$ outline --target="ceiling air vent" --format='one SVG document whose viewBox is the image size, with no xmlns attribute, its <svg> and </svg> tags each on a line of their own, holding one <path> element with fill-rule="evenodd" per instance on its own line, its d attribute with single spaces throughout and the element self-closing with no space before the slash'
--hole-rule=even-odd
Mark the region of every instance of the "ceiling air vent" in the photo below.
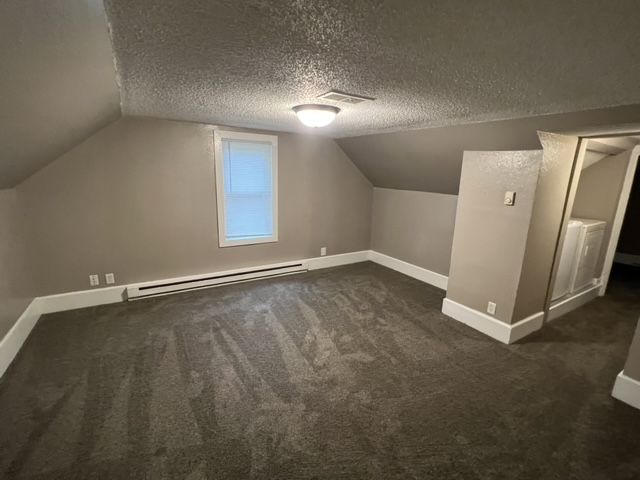
<svg viewBox="0 0 640 480">
<path fill-rule="evenodd" d="M 318 97 L 327 100 L 339 103 L 352 104 L 358 104 L 366 101 L 370 101 L 374 100 L 373 98 L 355 95 L 332 90 Z"/>
</svg>

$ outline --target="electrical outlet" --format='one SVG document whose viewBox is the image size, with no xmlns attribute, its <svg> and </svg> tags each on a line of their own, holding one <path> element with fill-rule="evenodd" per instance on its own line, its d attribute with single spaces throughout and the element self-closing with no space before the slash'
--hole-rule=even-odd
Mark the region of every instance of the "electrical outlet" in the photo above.
<svg viewBox="0 0 640 480">
<path fill-rule="evenodd" d="M 496 309 L 496 303 L 490 301 L 489 303 L 488 301 L 487 312 L 488 313 L 492 315 L 495 315 Z"/>
<path fill-rule="evenodd" d="M 325 247 L 321 247 L 320 252 L 320 256 L 326 256 L 327 252 L 327 248 Z"/>
<path fill-rule="evenodd" d="M 105 275 L 105 283 L 108 284 L 115 284 L 115 277 L 113 273 L 108 273 L 106 274 Z"/>
<path fill-rule="evenodd" d="M 97 274 L 90 274 L 89 277 L 90 286 L 98 286 L 99 284 L 99 275 Z"/>
</svg>

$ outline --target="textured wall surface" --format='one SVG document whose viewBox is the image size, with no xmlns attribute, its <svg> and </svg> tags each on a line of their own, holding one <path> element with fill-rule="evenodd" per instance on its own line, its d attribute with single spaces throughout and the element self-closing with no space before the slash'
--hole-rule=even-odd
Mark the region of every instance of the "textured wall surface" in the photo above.
<svg viewBox="0 0 640 480">
<path fill-rule="evenodd" d="M 619 105 L 640 102 L 635 86 L 638 72 L 637 49 L 622 49 L 640 36 L 634 20 L 635 2 L 619 1 L 603 10 L 596 0 L 581 2 L 579 8 L 550 0 L 531 4 L 505 3 L 497 14 L 491 7 L 461 1 L 374 1 L 334 2 L 186 0 L 182 2 L 106 0 L 106 7 L 112 31 L 115 53 L 111 48 L 101 0 L 6 1 L 0 4 L 0 58 L 3 62 L 0 103 L 0 188 L 16 184 L 117 117 L 120 111 L 113 55 L 119 68 L 124 113 L 286 131 L 305 131 L 291 111 L 293 105 L 310 101 L 332 88 L 375 97 L 376 101 L 355 106 L 345 105 L 335 124 L 319 133 L 335 137 L 453 124 Z M 555 130 L 584 125 L 632 122 L 640 120 L 640 107 L 601 112 L 536 118 L 510 123 L 469 125 L 379 137 L 344 140 L 341 145 L 376 186 L 457 194 L 462 150 L 538 149 L 535 129 Z"/>
<path fill-rule="evenodd" d="M 491 122 L 346 138 L 339 139 L 338 143 L 375 186 L 389 188 L 458 194 L 463 151 L 524 150 L 541 148 L 536 130 L 557 132 L 589 126 L 631 123 L 640 123 L 640 105 L 610 109 Z"/>
<path fill-rule="evenodd" d="M 539 171 L 542 164 L 542 151 L 520 151 L 516 152 L 465 152 L 460 191 L 457 207 L 447 298 L 481 312 L 486 312 L 488 301 L 497 303 L 495 318 L 511 324 L 530 223 Z M 505 206 L 503 202 L 505 191 L 516 191 L 516 201 L 514 206 Z"/>
<path fill-rule="evenodd" d="M 23 228 L 24 224 L 15 189 L 0 190 L 0 341 L 28 305 L 32 298 L 31 291 L 34 287 L 31 283 L 31 273 L 26 250 L 24 232 Z"/>
<path fill-rule="evenodd" d="M 120 284 L 319 256 L 321 247 L 326 246 L 331 254 L 369 249 L 372 186 L 333 141 L 322 137 L 287 134 L 279 134 L 279 239 L 278 243 L 218 248 L 212 128 L 203 125 L 157 120 L 123 118 L 102 130 L 21 184 L 17 190 L 31 221 L 29 236 L 38 270 L 40 294 L 87 289 L 89 273 L 114 272 Z"/>
<path fill-rule="evenodd" d="M 374 188 L 372 214 L 372 225 L 371 248 L 376 251 L 441 274 L 448 276 L 455 219 L 457 196 L 422 192 Z"/>
<path fill-rule="evenodd" d="M 543 156 L 528 233 L 525 254 L 518 286 L 517 300 L 514 310 L 512 323 L 543 311 L 553 269 L 558 239 L 563 228 L 563 217 L 578 141 L 576 137 L 543 133 L 540 138 L 543 145 Z"/>
<path fill-rule="evenodd" d="M 518 117 L 639 103 L 640 49 L 623 47 L 640 43 L 636 0 L 621 0 L 604 5 L 601 1 L 560 2 L 556 0 L 483 2 L 463 0 L 358 0 L 341 2 L 330 0 L 303 1 L 289 0 L 183 0 L 106 0 L 106 8 L 114 33 L 114 46 L 123 82 L 124 113 L 283 130 L 300 128 L 290 108 L 313 100 L 332 88 L 374 97 L 377 101 L 344 109 L 333 127 L 325 131 L 338 137 L 384 130 Z"/>
<path fill-rule="evenodd" d="M 113 58 L 102 2 L 98 0 L 3 0 L 0 5 L 0 189 L 13 186 L 120 115 L 120 99 L 115 77 Z"/>
</svg>

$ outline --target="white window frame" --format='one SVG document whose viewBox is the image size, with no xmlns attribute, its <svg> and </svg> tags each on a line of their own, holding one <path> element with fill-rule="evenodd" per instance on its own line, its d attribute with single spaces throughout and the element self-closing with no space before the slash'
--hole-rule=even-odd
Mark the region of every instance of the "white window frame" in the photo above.
<svg viewBox="0 0 640 480">
<path fill-rule="evenodd" d="M 224 247 L 278 242 L 278 136 L 233 131 L 215 130 L 214 135 L 214 148 L 216 191 L 219 246 Z M 224 162 L 222 140 L 233 140 L 264 143 L 271 143 L 273 206 L 273 235 L 266 237 L 252 237 L 240 239 L 228 240 L 226 234 L 226 210 L 224 188 Z"/>
</svg>

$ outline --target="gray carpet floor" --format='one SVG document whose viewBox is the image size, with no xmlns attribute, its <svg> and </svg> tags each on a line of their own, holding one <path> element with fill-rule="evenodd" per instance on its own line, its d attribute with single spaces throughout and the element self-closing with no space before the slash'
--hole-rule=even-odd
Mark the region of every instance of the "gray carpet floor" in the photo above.
<svg viewBox="0 0 640 480">
<path fill-rule="evenodd" d="M 640 412 L 609 397 L 613 382 L 623 365 L 640 311 L 639 286 L 613 282 L 610 294 L 552 323 L 517 345 L 504 346 L 440 314 L 443 292 L 371 262 L 344 267 L 133 302 L 44 315 L 0 384 L 0 470 L 6 478 L 59 479 L 515 479 L 640 479 Z"/>
</svg>

